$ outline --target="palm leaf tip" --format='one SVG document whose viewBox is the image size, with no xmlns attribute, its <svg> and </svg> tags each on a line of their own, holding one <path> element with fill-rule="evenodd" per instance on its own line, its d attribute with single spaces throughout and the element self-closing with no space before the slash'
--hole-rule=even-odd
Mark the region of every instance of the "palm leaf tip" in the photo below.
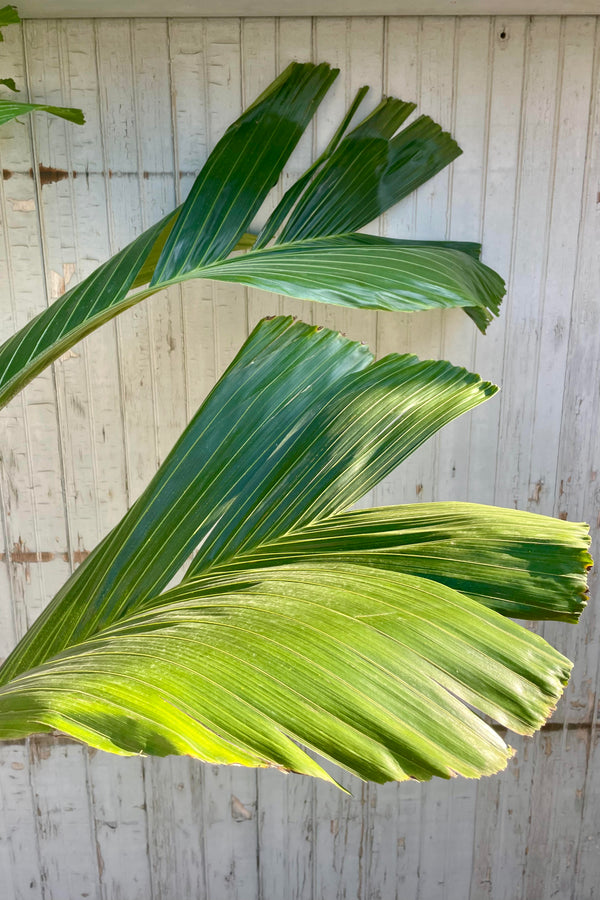
<svg viewBox="0 0 600 900">
<path fill-rule="evenodd" d="M 297 562 L 303 559 L 338 562 L 343 560 L 418 576 L 447 585 L 503 615 L 528 620 L 552 620 L 576 623 L 586 603 L 588 570 L 591 564 L 588 527 L 584 524 L 566 522 L 527 512 L 459 502 L 447 503 L 442 502 L 339 513 L 325 520 L 297 530 L 270 544 L 268 550 L 256 550 L 246 562 L 264 566 Z"/>
<path fill-rule="evenodd" d="M 223 258 L 232 251 L 279 177 L 284 166 L 339 71 L 326 64 L 292 63 L 284 71 L 228 129 L 209 157 L 183 206 L 158 260 L 151 283 L 155 285 Z"/>
</svg>

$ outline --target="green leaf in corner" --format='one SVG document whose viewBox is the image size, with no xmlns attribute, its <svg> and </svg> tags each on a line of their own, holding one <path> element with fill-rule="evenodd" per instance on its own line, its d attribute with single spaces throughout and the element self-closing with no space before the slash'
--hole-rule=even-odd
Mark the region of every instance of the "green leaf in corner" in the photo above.
<svg viewBox="0 0 600 900">
<path fill-rule="evenodd" d="M 7 5 L 0 9 L 0 28 L 12 24 L 17 24 L 21 21 L 16 7 L 12 5 Z M 5 39 L 0 31 L 0 42 Z"/>
<path fill-rule="evenodd" d="M 76 124 L 83 125 L 86 121 L 83 113 L 80 109 L 60 107 L 42 104 L 36 104 L 20 102 L 15 102 L 11 100 L 0 99 L 0 126 L 17 117 L 31 112 L 40 111 L 59 117 Z"/>
<path fill-rule="evenodd" d="M 82 111 L 78 109 L 53 106 L 42 104 L 19 103 L 4 99 L 0 99 L 0 126 L 21 115 L 36 111 L 43 111 L 67 120 L 76 124 L 84 124 L 85 119 Z M 0 9 L 0 28 L 8 25 L 21 23 L 16 6 L 8 5 Z M 14 92 L 19 92 L 13 78 L 2 78 L 0 83 Z M 0 32 L 0 41 L 4 40 L 1 30 Z"/>
</svg>

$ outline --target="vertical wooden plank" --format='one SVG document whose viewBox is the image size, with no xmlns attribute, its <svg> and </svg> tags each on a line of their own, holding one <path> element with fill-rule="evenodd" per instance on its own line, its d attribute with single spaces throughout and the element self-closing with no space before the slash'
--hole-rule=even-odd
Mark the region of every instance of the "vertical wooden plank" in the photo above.
<svg viewBox="0 0 600 900">
<path fill-rule="evenodd" d="M 30 781 L 28 748 L 25 742 L 3 743 L 0 747 L 0 793 L 2 813 L 0 817 L 0 872 L 5 896 L 15 900 L 42 900 L 43 883 L 41 878 L 34 808 Z"/>
<path fill-rule="evenodd" d="M 209 147 L 213 148 L 226 129 L 242 112 L 242 81 L 240 36 L 242 23 L 237 19 L 207 19 L 205 23 L 206 56 L 207 76 L 206 80 L 207 94 L 206 98 L 209 121 Z M 218 378 L 233 359 L 248 333 L 246 293 L 243 287 L 219 283 L 212 286 L 215 300 L 215 326 L 217 357 L 216 364 Z"/>
<path fill-rule="evenodd" d="M 383 91 L 387 96 L 394 96 L 406 101 L 418 102 L 418 43 L 420 28 L 420 20 L 416 17 L 390 17 L 385 20 L 384 78 Z M 412 314 L 379 312 L 378 317 L 378 352 L 380 356 L 393 352 L 408 352 L 408 335 Z M 414 238 L 415 234 L 416 195 L 413 193 L 383 215 L 383 232 L 390 237 L 409 239 Z M 408 120 L 408 123 L 421 111 L 417 109 Z"/>
<path fill-rule="evenodd" d="M 514 253 L 510 285 L 511 300 L 505 311 L 507 333 L 502 384 L 503 402 L 500 426 L 496 488 L 496 501 L 505 506 L 525 506 L 529 493 L 529 460 L 534 409 L 533 405 L 535 373 L 539 350 L 539 330 L 544 272 L 548 251 L 549 198 L 554 165 L 554 144 L 557 79 L 559 75 L 560 43 L 560 22 L 559 18 L 533 18 L 528 33 L 520 162 L 520 180 L 517 219 L 513 235 Z"/>
<path fill-rule="evenodd" d="M 380 102 L 383 92 L 384 38 L 384 20 L 380 17 L 351 17 L 349 27 L 347 50 L 347 92 L 346 107 L 350 104 L 358 90 L 365 84 L 370 85 L 370 91 L 365 100 L 362 112 L 363 116 Z M 375 356 L 378 352 L 377 342 L 378 332 L 378 312 L 354 310 L 350 309 L 347 316 L 347 331 L 348 335 L 367 344 Z M 375 492 L 373 489 L 354 505 L 359 508 L 372 507 L 375 503 Z M 362 229 L 368 233 L 381 234 L 382 224 L 379 219 Z"/>
<path fill-rule="evenodd" d="M 384 92 L 383 82 L 385 21 L 382 17 L 374 16 L 365 17 L 353 15 L 348 21 L 346 59 L 343 65 L 347 71 L 342 71 L 341 77 L 345 77 L 346 85 L 345 112 L 360 88 L 365 85 L 369 86 L 370 90 L 363 102 L 357 117 L 358 121 L 378 105 Z M 361 316 L 356 328 L 362 324 L 372 335 L 376 327 L 376 313 L 356 311 Z M 377 220 L 361 229 L 372 234 L 380 233 L 381 222 Z M 372 345 L 374 350 L 374 339 Z"/>
<path fill-rule="evenodd" d="M 487 153 L 485 164 L 485 191 L 482 238 L 482 259 L 509 281 L 512 262 L 513 227 L 519 178 L 519 153 L 521 126 L 521 105 L 527 20 L 522 17 L 492 19 L 493 34 L 489 61 L 491 81 L 487 112 L 488 124 Z M 489 504 L 494 502 L 496 465 L 498 457 L 498 435 L 501 407 L 505 397 L 503 393 L 479 407 L 471 422 L 467 500 Z M 489 326 L 486 335 L 475 334 L 474 369 L 485 378 L 503 385 L 504 346 L 507 330 L 507 318 L 511 297 L 510 290 L 501 307 L 500 317 Z"/>
<path fill-rule="evenodd" d="M 533 430 L 529 480 L 529 507 L 534 511 L 552 515 L 556 502 L 555 489 L 563 399 L 563 388 L 567 358 L 570 314 L 578 256 L 579 223 L 581 219 L 594 55 L 595 20 L 591 18 L 567 17 L 563 23 L 560 81 L 557 85 L 557 113 L 547 255 L 545 267 L 540 327 L 540 345 L 537 363 L 535 391 L 535 418 Z"/>
<path fill-rule="evenodd" d="M 56 365 L 61 413 L 67 503 L 71 525 L 74 562 L 78 562 L 119 519 L 127 509 L 126 477 L 116 328 L 114 321 L 95 332 L 63 356 Z M 95 34 L 92 21 L 70 20 L 60 25 L 62 65 L 70 87 L 70 101 L 85 110 L 86 124 L 84 128 L 70 128 L 67 132 L 68 166 L 74 174 L 69 184 L 72 195 L 72 215 L 61 223 L 62 232 L 68 234 L 71 228 L 75 268 L 69 286 L 84 278 L 111 255 L 110 226 L 108 215 L 95 52 Z M 56 294 L 67 288 L 68 258 L 57 254 L 54 264 L 50 261 L 51 276 L 56 282 Z M 53 222 L 46 227 L 47 234 L 59 226 Z M 45 215 L 52 212 L 46 204 Z"/>
<path fill-rule="evenodd" d="M 398 900 L 417 896 L 419 877 L 419 861 L 421 809 L 423 786 L 415 782 L 407 782 L 398 784 L 378 785 L 371 792 L 372 843 L 368 875 L 369 897 L 375 900 Z"/>
<path fill-rule="evenodd" d="M 19 431 L 19 417 L 23 408 L 21 400 L 12 403 L 8 410 L 0 411 L 0 425 L 3 436 L 3 447 L 0 459 L 0 521 L 2 529 L 2 549 L 3 557 L 0 563 L 0 659 L 5 658 L 13 647 L 22 629 L 17 622 L 18 587 L 10 557 L 13 546 L 13 530 L 10 523 L 11 507 L 18 500 L 17 485 L 13 483 L 9 473 L 14 449 L 9 440 L 12 432 L 16 438 L 23 440 Z M 8 338 L 18 326 L 19 308 L 15 294 L 12 269 L 12 259 L 14 251 L 11 245 L 8 216 L 15 204 L 7 195 L 7 189 L 16 169 L 22 166 L 24 150 L 28 149 L 29 131 L 16 121 L 6 124 L 0 133 L 0 167 L 3 176 L 0 180 L 0 281 L 5 287 L 0 293 L 0 341 Z M 3 45 L 4 64 L 13 72 L 18 86 L 24 87 L 24 65 L 21 30 L 21 26 L 12 28 Z M 19 191 L 25 191 L 28 205 L 35 202 L 31 185 L 24 172 L 16 177 L 20 182 Z"/>
<path fill-rule="evenodd" d="M 451 196 L 448 237 L 454 240 L 479 241 L 481 236 L 487 131 L 487 116 L 491 20 L 486 17 L 465 17 L 457 20 L 455 72 L 455 106 L 453 135 L 464 152 L 451 166 Z M 475 410 L 444 427 L 439 436 L 438 481 L 438 497 L 445 500 L 466 500 L 469 474 L 469 438 L 472 421 L 479 415 L 479 410 Z M 475 346 L 475 325 L 461 309 L 444 312 L 441 357 L 473 370 Z"/>
<path fill-rule="evenodd" d="M 456 20 L 451 18 L 423 17 L 419 35 L 418 112 L 429 115 L 447 131 L 452 132 L 455 116 L 454 73 L 454 59 L 456 51 Z M 416 193 L 416 209 L 415 238 L 442 239 L 447 237 L 449 214 L 452 166 L 445 169 L 418 189 Z M 442 312 L 431 312 L 426 314 L 413 316 L 411 320 L 411 351 L 423 358 L 439 358 L 442 323 Z"/>
<path fill-rule="evenodd" d="M 313 61 L 313 29 L 312 20 L 308 18 L 283 18 L 277 20 L 278 56 L 278 70 L 282 71 L 291 61 Z M 284 171 L 281 183 L 281 195 L 285 192 L 309 166 L 313 158 L 314 134 L 315 127 L 314 120 L 309 125 L 290 158 Z M 305 322 L 312 323 L 315 303 L 284 297 L 280 297 L 280 313 L 286 315 L 292 315 Z"/>
<path fill-rule="evenodd" d="M 586 761 L 589 745 L 589 728 L 547 732 L 536 739 L 537 756 L 532 784 L 527 864 L 523 886 L 523 897 L 573 897 L 576 856 L 583 801 Z"/>
<path fill-rule="evenodd" d="M 314 820 L 312 779 L 296 775 L 286 777 L 274 770 L 260 770 L 258 774 L 259 858 L 259 897 L 285 897 L 291 900 L 313 900 L 313 859 L 314 845 L 313 834 Z"/>
<path fill-rule="evenodd" d="M 255 771 L 241 768 L 205 766 L 203 770 L 203 793 L 204 799 L 207 900 L 254 900 L 259 897 L 257 862 L 258 843 L 256 789 Z"/>
<path fill-rule="evenodd" d="M 256 796 L 257 878 L 257 893 L 262 897 L 290 895 L 287 870 L 289 851 L 293 854 L 296 850 L 295 844 L 290 845 L 290 833 L 287 806 L 289 780 L 281 777 L 280 773 L 257 772 Z M 241 45 L 242 107 L 246 108 L 268 85 L 280 71 L 278 47 L 278 23 L 272 18 L 251 19 L 247 18 L 241 21 Z M 248 330 L 252 330 L 262 317 L 276 315 L 281 311 L 282 298 L 274 294 L 247 287 L 245 291 L 248 314 Z M 257 233 L 282 195 L 282 178 L 278 186 L 272 191 L 250 227 L 251 232 Z M 245 815 L 240 808 L 239 813 Z"/>
<path fill-rule="evenodd" d="M 148 811 L 149 851 L 152 868 L 154 898 L 175 897 L 179 900 L 194 900 L 207 897 L 205 872 L 203 819 L 204 797 L 202 791 L 202 764 L 195 760 L 175 757 L 153 759 L 151 767 L 146 764 L 146 787 Z"/>
<path fill-rule="evenodd" d="M 362 116 L 379 103 L 382 90 L 383 22 L 380 17 L 343 19 L 325 18 L 316 20 L 314 37 L 315 61 L 326 60 L 341 71 L 317 113 L 314 152 L 315 156 L 321 153 L 342 119 L 358 88 L 369 83 L 371 91 L 361 108 Z M 358 792 L 357 799 L 340 801 L 327 786 L 317 790 L 315 812 L 319 823 L 315 837 L 315 896 L 363 896 L 366 889 L 367 857 L 370 837 L 367 824 L 363 817 L 368 805 L 368 788 L 351 779 L 352 789 Z M 377 321 L 376 314 L 317 304 L 313 312 L 314 322 L 338 330 L 354 340 L 364 340 L 376 353 Z M 367 496 L 359 505 L 372 505 L 372 497 Z"/>
<path fill-rule="evenodd" d="M 576 861 L 576 870 L 573 885 L 573 897 L 579 900 L 592 900 L 597 892 L 598 878 L 598 860 L 600 856 L 600 820 L 597 814 L 600 803 L 600 731 L 596 722 L 590 737 L 590 748 L 586 768 L 586 778 L 582 800 L 581 831 Z"/>
<path fill-rule="evenodd" d="M 138 759 L 125 759 L 98 751 L 90 750 L 89 771 L 90 792 L 93 805 L 95 848 L 101 883 L 101 896 L 107 900 L 147 900 L 152 894 L 149 865 L 145 794 L 142 773 L 142 761 Z"/>
<path fill-rule="evenodd" d="M 136 20 L 132 27 L 133 66 L 139 163 L 141 170 L 142 227 L 147 228 L 173 208 L 176 202 L 174 170 L 174 155 L 167 23 L 162 20 Z M 187 413 L 181 299 L 181 292 L 176 287 L 151 298 L 148 305 L 148 336 L 158 465 L 162 462 L 186 425 Z"/>
<path fill-rule="evenodd" d="M 596 22 L 596 48 L 591 96 L 592 100 L 585 168 L 582 212 L 578 238 L 578 255 L 572 302 L 567 359 L 567 374 L 563 400 L 557 477 L 554 492 L 556 503 L 554 511 L 559 517 L 577 521 L 586 521 L 591 525 L 592 553 L 597 556 L 598 538 L 600 534 L 600 489 L 597 481 L 600 468 L 600 407 L 596 388 L 600 380 L 600 318 L 597 299 L 600 291 L 600 271 L 597 263 L 600 253 L 600 206 L 598 199 L 600 184 L 600 33 Z M 583 723 L 592 721 L 597 713 L 600 669 L 600 620 L 597 610 L 599 584 L 597 566 L 590 574 L 590 602 L 582 617 L 581 626 L 560 637 L 562 649 L 576 664 L 560 711 L 565 721 Z M 555 628 L 546 626 L 546 635 L 557 637 Z"/>
<path fill-rule="evenodd" d="M 453 75 L 456 22 L 450 18 L 425 17 L 419 21 L 417 40 L 418 49 L 416 79 L 418 111 L 422 114 L 428 114 L 446 130 L 452 131 L 454 116 L 454 94 Z M 450 186 L 450 172 L 448 167 L 417 190 L 414 200 L 414 238 L 443 239 L 447 236 L 448 209 Z M 438 454 L 438 440 L 434 437 L 404 462 L 400 471 L 402 501 L 409 502 L 437 499 L 436 473 Z M 407 336 L 408 350 L 423 359 L 440 358 L 442 331 L 442 312 L 427 312 L 413 315 L 407 320 L 408 332 Z"/>
<path fill-rule="evenodd" d="M 458 779 L 451 783 L 435 779 L 422 787 L 420 818 L 420 835 L 417 900 L 426 900 L 430 897 L 468 897 L 473 848 L 475 793 L 475 784 L 465 779 Z"/>
<path fill-rule="evenodd" d="M 385 74 L 384 93 L 407 101 L 418 102 L 419 82 L 418 45 L 421 21 L 415 17 L 390 17 L 386 22 L 384 70 Z M 410 336 L 411 323 L 415 314 L 379 312 L 378 319 L 377 350 L 380 357 L 393 352 L 403 353 L 412 351 Z M 383 232 L 390 237 L 410 239 L 415 237 L 416 221 L 416 194 L 412 193 L 383 216 Z M 388 477 L 375 489 L 376 505 L 382 505 L 414 501 L 415 497 L 414 488 L 407 467 L 403 465 Z"/>
<path fill-rule="evenodd" d="M 141 151 L 136 120 L 136 94 L 134 82 L 134 53 L 132 25 L 128 20 L 99 20 L 95 23 L 97 39 L 97 57 L 105 171 L 108 175 L 107 184 L 112 252 L 122 247 L 142 230 L 143 208 Z M 148 304 L 142 303 L 120 315 L 116 321 L 118 338 L 128 493 L 128 503 L 133 502 L 145 487 L 158 462 L 158 450 L 154 425 L 155 403 L 153 384 L 148 311 Z"/>
<path fill-rule="evenodd" d="M 315 874 L 314 896 L 320 898 L 353 898 L 364 900 L 368 897 L 367 886 L 370 834 L 367 806 L 367 785 L 350 775 L 336 771 L 335 776 L 341 785 L 353 793 L 345 795 L 332 785 L 319 785 L 316 795 L 316 829 L 314 834 Z"/>
<path fill-rule="evenodd" d="M 170 67 L 173 103 L 174 140 L 176 149 L 178 176 L 177 194 L 179 203 L 185 199 L 198 172 L 206 160 L 209 150 L 209 111 L 207 102 L 205 28 L 204 20 L 172 20 L 169 24 Z M 185 337 L 186 382 L 188 416 L 192 416 L 216 381 L 216 341 L 212 282 L 200 281 L 182 284 L 183 326 Z"/>
<path fill-rule="evenodd" d="M 534 740 L 511 736 L 507 740 L 517 751 L 503 774 L 483 779 L 478 783 L 475 823 L 474 857 L 469 900 L 482 900 L 487 897 L 496 900 L 514 900 L 523 896 L 522 883 L 527 862 L 527 840 L 529 828 L 530 798 L 535 756 Z"/>
<path fill-rule="evenodd" d="M 242 108 L 246 108 L 274 79 L 278 71 L 276 22 L 274 18 L 267 17 L 259 19 L 245 18 L 241 21 L 242 75 Z M 278 314 L 280 309 L 280 297 L 272 293 L 251 288 L 245 290 L 248 314 L 248 330 L 253 329 L 261 318 Z M 280 184 L 270 193 L 248 230 L 253 233 L 258 233 L 281 195 Z"/>
<path fill-rule="evenodd" d="M 450 895 L 454 893 L 457 897 L 468 897 L 470 886 L 471 873 L 473 866 L 475 832 L 475 816 L 477 793 L 477 781 L 458 778 L 450 782 L 449 789 L 450 798 L 449 811 L 444 839 L 445 855 L 445 881 L 446 889 Z"/>
<path fill-rule="evenodd" d="M 100 895 L 98 865 L 99 867 L 87 796 L 87 786 L 84 768 L 81 764 L 82 747 L 71 743 L 57 742 L 41 737 L 30 740 L 30 763 L 37 817 L 41 877 L 43 881 L 44 898 L 55 900 L 65 897 L 71 898 L 96 897 Z"/>
<path fill-rule="evenodd" d="M 350 91 L 349 84 L 349 55 L 348 44 L 351 19 L 343 18 L 323 18 L 314 19 L 314 60 L 317 64 L 325 60 L 341 71 L 317 111 L 314 122 L 313 145 L 313 158 L 317 157 L 324 150 L 344 115 L 347 108 Z M 342 307 L 317 303 L 314 307 L 313 318 L 315 323 L 347 334 L 350 322 L 348 311 Z"/>
<path fill-rule="evenodd" d="M 176 176 L 171 186 L 174 202 L 183 202 L 208 154 L 207 124 L 209 113 L 206 103 L 204 23 L 199 20 L 169 20 L 163 50 L 168 56 L 168 66 L 162 55 L 153 63 L 152 39 L 148 32 L 135 34 L 142 56 L 138 57 L 139 76 L 145 84 L 143 92 L 148 109 L 147 122 L 151 122 L 152 96 L 151 75 L 157 65 L 165 82 L 161 100 L 163 132 L 171 136 L 173 151 L 164 142 L 156 163 L 167 188 L 167 169 L 170 164 Z M 211 283 L 200 281 L 183 285 L 181 290 L 158 295 L 150 310 L 154 342 L 163 347 L 155 357 L 159 382 L 167 369 L 165 384 L 157 386 L 157 448 L 161 459 L 183 428 L 186 419 L 193 415 L 215 381 L 215 337 L 213 327 L 213 297 Z M 206 893 L 202 820 L 201 764 L 180 759 L 149 759 L 144 761 L 144 783 L 147 807 L 148 851 L 155 897 L 174 896 L 191 899 Z M 168 82 L 172 109 L 164 90 Z M 149 72 L 145 73 L 147 53 L 151 61 Z"/>
</svg>

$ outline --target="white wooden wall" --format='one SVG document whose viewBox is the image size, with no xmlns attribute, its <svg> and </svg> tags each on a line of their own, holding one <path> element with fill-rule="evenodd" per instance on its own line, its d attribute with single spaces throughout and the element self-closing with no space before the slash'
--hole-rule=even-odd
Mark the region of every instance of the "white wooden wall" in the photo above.
<svg viewBox="0 0 600 900">
<path fill-rule="evenodd" d="M 88 121 L 83 129 L 41 115 L 1 129 L 0 331 L 6 336 L 185 196 L 202 162 L 225 128 L 290 59 L 329 60 L 343 71 L 290 164 L 282 189 L 324 145 L 358 85 L 371 84 L 373 106 L 384 92 L 412 100 L 454 133 L 466 153 L 374 227 L 400 237 L 482 239 L 485 260 L 506 276 L 510 290 L 501 317 L 483 339 L 462 312 L 403 315 L 350 312 L 202 282 L 159 295 L 93 334 L 37 379 L 1 415 L 0 658 L 4 656 L 71 571 L 137 497 L 198 405 L 259 317 L 282 310 L 338 328 L 383 353 L 406 350 L 467 365 L 503 386 L 500 397 L 448 427 L 367 498 L 370 504 L 457 498 L 512 506 L 600 525 L 600 151 L 599 30 L 596 18 L 346 18 L 26 21 L 21 36 L 12 28 L 0 50 L 3 70 L 28 86 L 32 99 L 83 107 Z M 551 723 L 536 740 L 513 740 L 519 753 L 505 774 L 476 783 L 466 780 L 376 787 L 345 777 L 351 796 L 299 777 L 206 766 L 186 759 L 120 759 L 50 737 L 0 746 L 0 897 L 4 900 L 236 900 L 331 900 L 339 897 L 366 900 L 510 900 L 551 898 L 589 900 L 600 892 L 600 770 L 598 680 L 600 617 L 592 600 L 580 628 L 547 625 L 542 632 L 577 662 L 571 684 Z"/>
</svg>

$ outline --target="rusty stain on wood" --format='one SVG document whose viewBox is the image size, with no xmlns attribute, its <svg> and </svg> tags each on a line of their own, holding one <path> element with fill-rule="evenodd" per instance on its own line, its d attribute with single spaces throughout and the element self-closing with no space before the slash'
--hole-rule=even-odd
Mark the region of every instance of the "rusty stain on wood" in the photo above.
<svg viewBox="0 0 600 900">
<path fill-rule="evenodd" d="M 12 552 L 8 556 L 10 563 L 25 564 L 39 562 L 48 562 L 55 558 L 55 554 L 49 551 L 36 552 L 27 550 L 22 543 L 14 545 Z M 0 560 L 5 562 L 7 554 L 1 552 Z"/>
<path fill-rule="evenodd" d="M 67 552 L 57 553 L 50 551 L 31 551 L 25 548 L 24 544 L 20 543 L 14 545 L 14 549 L 8 554 L 4 552 L 0 553 L 0 562 L 9 562 L 15 564 L 47 563 L 55 559 L 61 559 L 62 561 L 69 562 L 71 558 L 75 564 L 81 564 L 89 555 L 90 551 L 86 550 L 74 550 L 71 555 Z"/>
<path fill-rule="evenodd" d="M 44 165 L 40 163 L 38 168 L 41 187 L 61 181 L 68 178 L 70 173 L 66 170 Z M 72 171 L 72 177 L 77 178 L 77 171 Z M 30 168 L 29 173 L 32 178 L 34 173 L 32 168 Z"/>
<path fill-rule="evenodd" d="M 105 170 L 99 169 L 80 171 L 59 169 L 40 164 L 38 168 L 42 185 L 49 184 L 64 180 L 70 176 L 74 178 L 82 176 L 89 180 L 90 176 L 117 178 L 137 177 L 137 173 L 129 171 L 116 171 L 112 169 Z M 144 170 L 141 174 L 146 181 L 152 178 L 171 178 L 176 174 L 180 179 L 187 178 L 195 178 L 199 170 L 181 170 L 177 172 L 157 170 L 152 171 Z M 27 170 L 2 168 L 2 180 L 9 180 L 15 175 L 22 175 L 34 178 L 34 171 L 32 167 Z"/>
</svg>

